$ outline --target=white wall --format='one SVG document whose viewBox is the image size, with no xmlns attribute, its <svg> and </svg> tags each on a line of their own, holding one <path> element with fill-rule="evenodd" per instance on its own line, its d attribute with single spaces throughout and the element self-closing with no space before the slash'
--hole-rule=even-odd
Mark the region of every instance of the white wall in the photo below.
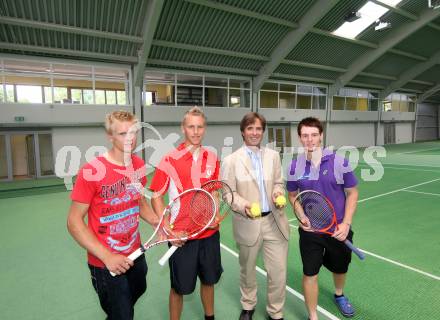
<svg viewBox="0 0 440 320">
<path fill-rule="evenodd" d="M 330 123 L 330 125 L 327 133 L 327 145 L 332 145 L 336 147 L 347 146 L 365 147 L 374 145 L 374 138 L 375 132 L 374 127 L 374 123 Z"/>
<path fill-rule="evenodd" d="M 86 161 L 85 154 L 88 149 L 93 146 L 98 146 L 109 147 L 110 145 L 106 138 L 105 131 L 103 127 L 84 127 L 74 128 L 67 127 L 63 128 L 52 128 L 52 139 L 54 160 L 57 158 L 57 154 L 61 148 L 68 146 L 73 146 L 77 147 L 80 151 L 79 157 L 80 159 L 80 164 L 83 165 Z"/>
<path fill-rule="evenodd" d="M 38 104 L 1 104 L 1 111 L 0 124 L 5 125 L 18 125 L 22 126 L 41 125 L 58 125 L 62 124 L 66 125 L 83 124 L 98 124 L 103 123 L 106 114 L 118 110 L 132 111 L 132 106 L 126 106 L 92 105 L 76 105 Z M 24 117 L 24 122 L 15 123 L 15 117 Z"/>
<path fill-rule="evenodd" d="M 412 123 L 408 122 L 397 122 L 395 125 L 395 132 L 396 144 L 407 143 L 411 143 L 412 141 L 413 132 L 412 127 Z"/>
</svg>

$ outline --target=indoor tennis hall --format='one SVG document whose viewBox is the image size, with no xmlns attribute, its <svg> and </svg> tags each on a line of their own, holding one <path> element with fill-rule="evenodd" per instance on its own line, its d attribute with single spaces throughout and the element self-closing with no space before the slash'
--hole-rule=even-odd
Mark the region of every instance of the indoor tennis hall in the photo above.
<svg viewBox="0 0 440 320">
<path fill-rule="evenodd" d="M 243 145 L 239 121 L 250 111 L 258 112 L 268 120 L 261 144 L 279 152 L 285 177 L 290 163 L 302 150 L 297 125 L 304 117 L 317 117 L 324 125 L 323 145 L 348 158 L 358 180 L 359 197 L 353 223 L 354 243 L 367 257 L 362 261 L 353 254 L 344 291 L 357 311 L 352 319 L 440 319 L 440 239 L 439 235 L 440 177 L 440 2 L 434 0 L 216 0 L 5 0 L 0 3 L 0 183 L 0 246 L 2 257 L 0 267 L 0 319 L 106 319 L 91 282 L 86 253 L 71 236 L 66 227 L 71 192 L 80 166 L 111 148 L 103 125 L 106 114 L 119 110 L 133 112 L 142 124 L 137 139 L 136 154 L 147 163 L 146 173 L 149 184 L 161 157 L 182 142 L 181 120 L 185 112 L 196 105 L 208 116 L 203 144 L 216 152 L 220 161 Z M 240 267 L 230 214 L 220 225 L 223 274 L 215 289 L 215 319 L 239 319 L 242 308 L 240 301 Z M 145 253 L 148 268 L 147 289 L 135 305 L 135 319 L 168 319 L 169 269 L 157 263 L 168 248 L 160 244 Z M 288 203 L 285 210 L 291 229 L 289 244 L 284 319 L 308 319 L 302 284 L 303 268 L 299 248 L 298 221 Z M 322 268 L 319 277 L 318 319 L 344 319 L 333 299 L 334 287 L 331 273 Z M 252 319 L 267 320 L 266 305 L 267 273 L 260 255 L 257 261 L 258 302 Z M 182 320 L 204 319 L 198 286 L 193 294 L 184 297 Z M 153 230 L 146 222 L 140 222 L 141 240 L 146 240 Z"/>
</svg>

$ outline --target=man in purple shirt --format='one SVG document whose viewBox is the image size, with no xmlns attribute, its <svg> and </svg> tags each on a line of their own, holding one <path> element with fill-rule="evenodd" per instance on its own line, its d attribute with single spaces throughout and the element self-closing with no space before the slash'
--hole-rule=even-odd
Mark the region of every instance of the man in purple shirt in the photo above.
<svg viewBox="0 0 440 320">
<path fill-rule="evenodd" d="M 317 118 L 308 117 L 300 121 L 297 128 L 299 138 L 304 148 L 304 153 L 299 155 L 296 159 L 292 160 L 287 179 L 287 189 L 289 193 L 289 200 L 293 206 L 294 199 L 299 192 L 312 189 L 319 192 L 328 198 L 333 205 L 336 211 L 338 226 L 333 235 L 313 233 L 308 225 L 300 223 L 299 234 L 300 249 L 303 265 L 303 286 L 306 306 L 308 311 L 310 320 L 318 319 L 317 315 L 318 293 L 318 273 L 323 264 L 333 275 L 335 290 L 334 296 L 336 305 L 344 316 L 349 317 L 354 316 L 354 309 L 343 292 L 346 276 L 351 258 L 351 252 L 343 241 L 348 238 L 352 242 L 353 234 L 351 227 L 352 220 L 355 212 L 358 197 L 357 180 L 346 159 L 337 155 L 333 151 L 320 147 L 323 139 L 323 126 Z"/>
</svg>

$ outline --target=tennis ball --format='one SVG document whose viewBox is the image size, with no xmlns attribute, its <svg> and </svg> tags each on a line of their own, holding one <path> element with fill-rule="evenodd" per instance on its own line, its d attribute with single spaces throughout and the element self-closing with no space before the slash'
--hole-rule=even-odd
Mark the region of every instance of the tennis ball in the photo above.
<svg viewBox="0 0 440 320">
<path fill-rule="evenodd" d="M 285 197 L 283 195 L 279 195 L 275 200 L 275 204 L 279 207 L 283 207 L 285 206 L 287 201 Z"/>
<path fill-rule="evenodd" d="M 253 217 L 255 218 L 261 216 L 261 211 L 259 203 L 252 203 L 251 208 L 250 210 Z"/>
<path fill-rule="evenodd" d="M 170 229 L 172 230 L 174 228 L 174 224 L 170 224 Z"/>
</svg>

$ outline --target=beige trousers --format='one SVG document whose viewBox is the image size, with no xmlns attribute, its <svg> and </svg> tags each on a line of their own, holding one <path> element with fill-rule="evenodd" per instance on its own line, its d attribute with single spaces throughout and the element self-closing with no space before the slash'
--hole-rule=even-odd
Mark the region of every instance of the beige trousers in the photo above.
<svg viewBox="0 0 440 320">
<path fill-rule="evenodd" d="M 257 303 L 256 263 L 257 257 L 260 250 L 262 247 L 264 264 L 267 273 L 267 304 L 266 308 L 267 312 L 273 319 L 283 318 L 283 307 L 285 302 L 288 243 L 279 230 L 272 214 L 262 218 L 260 234 L 256 243 L 252 246 L 239 245 L 240 280 L 241 300 L 243 310 L 250 310 L 254 309 Z"/>
</svg>

